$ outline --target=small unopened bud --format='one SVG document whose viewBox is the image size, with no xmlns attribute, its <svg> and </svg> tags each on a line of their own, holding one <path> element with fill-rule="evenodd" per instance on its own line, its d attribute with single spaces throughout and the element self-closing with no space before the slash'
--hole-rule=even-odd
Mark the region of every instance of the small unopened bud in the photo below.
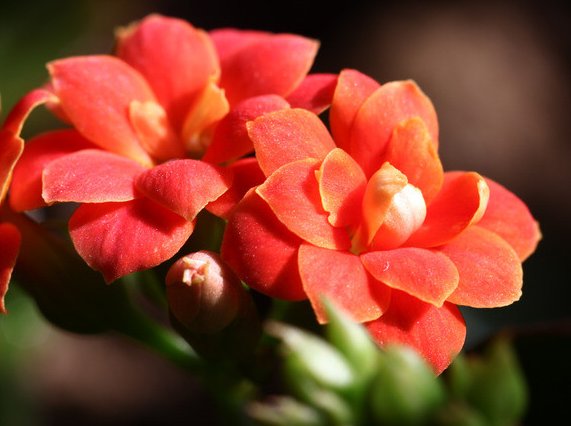
<svg viewBox="0 0 571 426">
<path fill-rule="evenodd" d="M 225 328 L 237 317 L 242 301 L 242 292 L 245 291 L 239 280 L 234 274 L 221 260 L 216 253 L 205 251 L 200 251 L 181 258 L 173 264 L 166 276 L 166 285 L 168 302 L 171 313 L 188 331 L 195 333 L 215 333 Z"/>
</svg>

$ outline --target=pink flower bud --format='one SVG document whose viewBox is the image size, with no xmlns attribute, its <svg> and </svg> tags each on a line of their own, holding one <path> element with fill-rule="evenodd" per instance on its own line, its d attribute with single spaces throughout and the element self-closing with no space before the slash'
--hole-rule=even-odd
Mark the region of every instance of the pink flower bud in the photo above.
<svg viewBox="0 0 571 426">
<path fill-rule="evenodd" d="M 205 251 L 200 251 L 183 257 L 173 264 L 166 277 L 167 298 L 172 315 L 191 332 L 198 333 L 216 333 L 227 327 L 237 316 L 240 311 L 243 299 L 242 294 L 245 290 L 236 276 L 221 260 L 216 253 Z"/>
</svg>

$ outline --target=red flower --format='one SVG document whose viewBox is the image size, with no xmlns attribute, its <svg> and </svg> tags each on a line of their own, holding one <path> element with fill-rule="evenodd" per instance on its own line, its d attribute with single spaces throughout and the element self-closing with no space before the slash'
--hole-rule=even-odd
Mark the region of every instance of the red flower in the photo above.
<svg viewBox="0 0 571 426">
<path fill-rule="evenodd" d="M 154 15 L 118 32 L 117 56 L 95 56 L 73 57 L 48 63 L 51 81 L 45 89 L 39 89 L 25 96 L 7 121 L 20 126 L 32 107 L 42 102 L 73 128 L 45 133 L 30 140 L 15 171 L 10 198 L 11 206 L 20 212 L 58 202 L 81 203 L 69 221 L 70 234 L 77 251 L 91 267 L 102 272 L 107 282 L 132 272 L 152 267 L 168 259 L 176 253 L 192 233 L 197 214 L 211 202 L 213 212 L 224 215 L 251 182 L 258 182 L 259 169 L 253 160 L 244 160 L 227 169 L 199 160 L 210 144 L 216 149 L 234 142 L 228 137 L 243 130 L 246 121 L 266 111 L 290 106 L 283 97 L 291 96 L 299 105 L 316 106 L 319 92 L 333 86 L 332 76 L 306 77 L 318 47 L 316 42 L 299 36 L 222 30 L 210 35 L 181 20 Z M 243 104 L 252 96 L 267 100 L 265 109 Z M 217 135 L 214 128 L 229 113 L 231 121 Z M 252 148 L 250 143 L 230 159 L 235 160 Z M 224 197 L 230 187 L 234 174 L 238 185 Z M 209 162 L 228 161 L 210 154 Z"/>
<path fill-rule="evenodd" d="M 394 82 L 382 85 L 355 71 L 348 70 L 341 73 L 332 103 L 330 121 L 333 139 L 317 116 L 302 109 L 286 109 L 261 116 L 248 124 L 249 135 L 253 142 L 261 169 L 267 177 L 264 183 L 248 193 L 232 214 L 223 241 L 222 256 L 246 283 L 269 296 L 291 300 L 309 299 L 320 323 L 327 321 L 321 298 L 326 297 L 350 313 L 356 321 L 365 323 L 374 339 L 381 345 L 392 342 L 413 345 L 440 373 L 461 349 L 465 336 L 465 325 L 457 306 L 496 307 L 510 304 L 520 298 L 522 281 L 521 261 L 533 252 L 540 237 L 539 229 L 524 203 L 503 187 L 473 172 L 444 172 L 437 153 L 438 129 L 436 114 L 430 101 L 412 81 Z"/>
</svg>

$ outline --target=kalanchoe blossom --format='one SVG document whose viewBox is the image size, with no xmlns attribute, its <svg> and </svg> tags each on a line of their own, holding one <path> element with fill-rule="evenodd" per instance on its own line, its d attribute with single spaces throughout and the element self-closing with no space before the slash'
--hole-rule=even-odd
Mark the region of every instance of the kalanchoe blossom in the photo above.
<svg viewBox="0 0 571 426">
<path fill-rule="evenodd" d="M 502 186 L 473 172 L 444 172 L 437 153 L 438 127 L 436 114 L 430 101 L 412 81 L 392 82 L 381 85 L 359 72 L 346 70 L 340 74 L 330 113 L 331 136 L 317 116 L 303 109 L 285 109 L 264 115 L 248 123 L 248 134 L 253 142 L 260 167 L 266 177 L 265 182 L 249 192 L 232 213 L 222 245 L 222 256 L 248 285 L 269 296 L 291 300 L 309 299 L 320 323 L 328 321 L 321 298 L 327 298 L 350 314 L 354 320 L 364 323 L 378 344 L 401 343 L 414 347 L 432 364 L 436 372 L 442 372 L 461 348 L 465 338 L 465 324 L 456 305 L 479 307 L 503 307 L 519 299 L 522 285 L 522 261 L 533 252 L 540 237 L 539 227 L 523 202 Z"/>
<path fill-rule="evenodd" d="M 258 183 L 263 176 L 254 160 L 235 161 L 228 169 L 213 164 L 236 160 L 254 148 L 247 137 L 233 147 L 235 134 L 246 133 L 245 122 L 266 112 L 290 107 L 289 96 L 293 105 L 321 111 L 331 98 L 336 77 L 327 75 L 306 76 L 318 48 L 317 42 L 300 36 L 231 30 L 221 30 L 208 34 L 181 20 L 152 15 L 118 32 L 116 56 L 100 55 L 67 58 L 48 63 L 50 82 L 43 88 L 32 92 L 22 99 L 7 121 L 20 128 L 31 108 L 43 103 L 72 128 L 37 135 L 29 141 L 14 175 L 10 198 L 12 209 L 23 211 L 59 202 L 73 202 L 81 204 L 70 219 L 69 228 L 75 248 L 91 267 L 102 272 L 108 283 L 131 272 L 152 267 L 172 257 L 192 234 L 197 214 L 207 206 L 215 214 L 224 216 L 250 187 Z M 223 158 L 215 153 L 222 148 L 231 155 Z M 214 152 L 201 160 L 210 145 Z M 252 97 L 261 99 L 259 103 L 247 103 Z"/>
</svg>

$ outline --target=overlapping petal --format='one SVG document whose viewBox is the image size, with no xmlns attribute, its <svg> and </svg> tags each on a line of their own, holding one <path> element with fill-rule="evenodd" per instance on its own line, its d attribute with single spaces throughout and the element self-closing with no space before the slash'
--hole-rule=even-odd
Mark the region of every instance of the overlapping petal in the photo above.
<svg viewBox="0 0 571 426">
<path fill-rule="evenodd" d="M 113 56 L 95 56 L 73 57 L 52 62 L 48 65 L 55 93 L 59 99 L 62 110 L 81 134 L 102 148 L 115 153 L 129 157 L 143 164 L 152 164 L 150 157 L 140 144 L 129 117 L 129 107 L 132 101 L 155 102 L 154 94 L 142 75 L 122 61 Z"/>
<path fill-rule="evenodd" d="M 490 191 L 489 199 L 486 210 L 478 225 L 496 233 L 511 245 L 518 255 L 521 261 L 525 260 L 535 249 L 541 237 L 541 233 L 537 221 L 534 219 L 525 203 L 515 195 L 501 185 L 489 179 L 485 179 Z"/>
<path fill-rule="evenodd" d="M 382 346 L 393 344 L 402 344 L 410 346 L 418 351 L 432 366 L 436 374 L 440 374 L 451 362 L 460 351 L 464 343 L 466 332 L 465 323 L 458 308 L 450 303 L 446 303 L 441 307 L 436 307 L 406 294 L 395 290 L 392 294 L 390 306 L 385 314 L 377 320 L 367 323 L 366 326 L 375 341 Z"/>
<path fill-rule="evenodd" d="M 453 261 L 459 273 L 459 283 L 457 288 L 447 300 L 453 303 L 479 308 L 487 308 L 505 306 L 517 301 L 521 297 L 522 279 L 522 266 L 516 253 L 508 243 L 494 233 L 476 225 L 471 227 L 439 249 L 444 254 Z"/>
<path fill-rule="evenodd" d="M 6 130 L 0 129 L 0 203 L 3 201 L 7 193 L 13 173 L 14 167 L 24 148 L 24 143 L 22 139 L 10 131 Z"/>
<path fill-rule="evenodd" d="M 219 75 L 220 71 L 217 55 L 214 46 L 207 33 L 195 28 L 189 23 L 183 20 L 161 16 L 154 14 L 118 32 L 117 56 L 139 71 L 149 83 L 160 102 L 165 108 L 175 128 L 180 131 L 185 117 L 192 103 L 211 77 Z"/>
<path fill-rule="evenodd" d="M 273 34 L 261 32 L 243 31 L 232 29 L 213 31 L 211 35 L 218 50 L 222 71 L 220 85 L 225 89 L 227 97 L 231 105 L 249 97 L 267 94 L 274 94 L 284 97 L 290 94 L 302 81 L 312 65 L 319 46 L 318 41 L 291 34 Z"/>
<path fill-rule="evenodd" d="M 337 75 L 333 74 L 310 74 L 304 79 L 294 91 L 287 96 L 287 100 L 290 104 L 292 108 L 300 108 L 308 110 L 318 115 L 330 106 L 337 83 Z"/>
<path fill-rule="evenodd" d="M 164 207 L 190 221 L 210 202 L 215 200 L 229 189 L 232 179 L 232 174 L 226 170 L 198 160 L 185 159 L 171 161 L 152 168 L 139 175 L 136 180 L 136 188 L 143 194 Z"/>
<path fill-rule="evenodd" d="M 317 179 L 315 174 L 319 166 L 319 161 L 312 159 L 305 159 L 286 164 L 269 176 L 265 182 L 256 189 L 257 194 L 266 201 L 279 220 L 292 232 L 308 242 L 324 248 L 348 250 L 351 244 L 348 235 L 344 229 L 332 227 L 328 220 L 329 215 L 322 207 Z"/>
<path fill-rule="evenodd" d="M 7 292 L 9 283 L 19 250 L 21 237 L 19 232 L 15 226 L 9 223 L 0 223 L 0 237 L 2 252 L 0 256 L 0 313 L 6 314 L 7 312 L 4 301 L 4 298 Z"/>
<path fill-rule="evenodd" d="M 304 292 L 298 270 L 298 249 L 302 240 L 286 228 L 276 217 L 268 205 L 252 190 L 244 198 L 232 214 L 225 231 L 221 249 L 222 258 L 228 263 L 241 279 L 253 288 L 269 296 L 287 300 L 301 300 L 307 297 Z"/>
<path fill-rule="evenodd" d="M 113 203 L 81 204 L 72 216 L 69 223 L 70 234 L 77 251 L 90 267 L 101 272 L 108 283 L 118 278 L 133 272 L 151 268 L 169 259 L 181 248 L 193 231 L 194 223 L 189 221 L 151 201 L 144 198 L 138 198 L 127 202 Z"/>
<path fill-rule="evenodd" d="M 56 202 L 72 202 L 95 203 L 129 201 L 135 198 L 134 180 L 137 175 L 143 172 L 145 168 L 133 160 L 105 151 L 94 149 L 87 149 L 63 156 L 49 163 L 43 170 L 43 185 L 42 198 L 49 204 Z"/>
<path fill-rule="evenodd" d="M 266 114 L 247 124 L 249 136 L 253 142 L 259 164 L 261 168 L 267 176 L 283 165 L 298 160 L 309 158 L 323 160 L 328 153 L 336 147 L 326 128 L 316 115 L 302 109 L 285 109 Z"/>
<path fill-rule="evenodd" d="M 346 311 L 356 322 L 365 322 L 379 318 L 388 307 L 391 293 L 390 289 L 374 279 L 363 266 L 360 257 L 347 252 L 326 249 L 307 244 L 302 244 L 299 249 L 299 271 L 305 292 L 309 299 L 319 322 L 323 323 L 327 322 L 327 316 L 323 303 L 325 298 Z"/>
</svg>

